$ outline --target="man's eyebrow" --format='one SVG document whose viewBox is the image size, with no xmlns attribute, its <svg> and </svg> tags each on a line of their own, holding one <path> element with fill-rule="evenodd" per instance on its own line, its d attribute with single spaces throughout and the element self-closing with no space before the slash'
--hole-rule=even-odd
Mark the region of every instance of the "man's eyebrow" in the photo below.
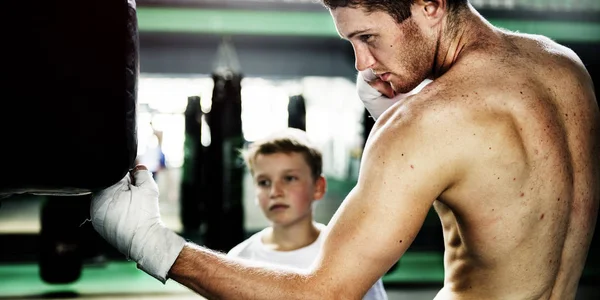
<svg viewBox="0 0 600 300">
<path fill-rule="evenodd" d="M 367 29 L 363 29 L 361 30 L 357 30 L 347 35 L 346 39 L 351 39 L 355 36 L 366 32 L 369 30 Z"/>
</svg>

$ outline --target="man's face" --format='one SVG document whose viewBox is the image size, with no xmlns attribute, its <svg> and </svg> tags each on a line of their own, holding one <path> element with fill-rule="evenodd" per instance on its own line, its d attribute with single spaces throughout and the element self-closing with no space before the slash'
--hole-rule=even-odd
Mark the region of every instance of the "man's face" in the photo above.
<svg viewBox="0 0 600 300">
<path fill-rule="evenodd" d="M 406 93 L 412 90 L 429 75 L 432 69 L 435 49 L 435 42 L 432 36 L 427 36 L 421 28 L 419 19 L 414 17 L 409 18 L 400 23 L 387 13 L 382 11 L 367 12 L 361 8 L 342 7 L 331 10 L 331 14 L 338 32 L 342 38 L 349 40 L 354 48 L 355 56 L 355 66 L 358 71 L 370 69 L 383 80 L 390 83 L 396 93 Z"/>
</svg>

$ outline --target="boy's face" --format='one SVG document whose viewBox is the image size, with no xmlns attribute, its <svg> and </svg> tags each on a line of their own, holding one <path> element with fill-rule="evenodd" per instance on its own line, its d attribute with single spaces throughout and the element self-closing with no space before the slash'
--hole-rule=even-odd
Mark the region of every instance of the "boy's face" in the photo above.
<svg viewBox="0 0 600 300">
<path fill-rule="evenodd" d="M 312 176 L 310 168 L 302 154 L 298 153 L 276 153 L 274 154 L 259 154 L 256 158 L 254 165 L 254 181 L 256 188 L 256 194 L 258 202 L 266 217 L 276 226 L 287 226 L 312 217 L 312 205 L 313 201 L 321 199 L 325 191 L 325 179 L 321 176 L 315 180 Z"/>
</svg>

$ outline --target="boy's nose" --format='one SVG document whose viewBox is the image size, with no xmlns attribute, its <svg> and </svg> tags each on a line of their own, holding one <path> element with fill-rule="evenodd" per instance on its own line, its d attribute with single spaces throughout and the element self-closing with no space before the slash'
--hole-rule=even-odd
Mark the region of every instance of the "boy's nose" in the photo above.
<svg viewBox="0 0 600 300">
<path fill-rule="evenodd" d="M 273 182 L 270 191 L 270 197 L 272 198 L 281 197 L 283 194 L 283 189 L 281 188 L 281 184 L 276 182 Z"/>
</svg>

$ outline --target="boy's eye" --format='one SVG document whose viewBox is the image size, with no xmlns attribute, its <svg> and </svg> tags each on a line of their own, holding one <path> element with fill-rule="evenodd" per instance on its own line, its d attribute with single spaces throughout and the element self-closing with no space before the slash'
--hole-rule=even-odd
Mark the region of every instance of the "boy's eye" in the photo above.
<svg viewBox="0 0 600 300">
<path fill-rule="evenodd" d="M 289 181 L 293 181 L 297 179 L 297 177 L 293 176 L 285 176 L 285 180 L 289 182 Z"/>
<path fill-rule="evenodd" d="M 258 186 L 265 187 L 270 185 L 270 181 L 266 180 L 259 180 L 257 183 Z"/>
</svg>

